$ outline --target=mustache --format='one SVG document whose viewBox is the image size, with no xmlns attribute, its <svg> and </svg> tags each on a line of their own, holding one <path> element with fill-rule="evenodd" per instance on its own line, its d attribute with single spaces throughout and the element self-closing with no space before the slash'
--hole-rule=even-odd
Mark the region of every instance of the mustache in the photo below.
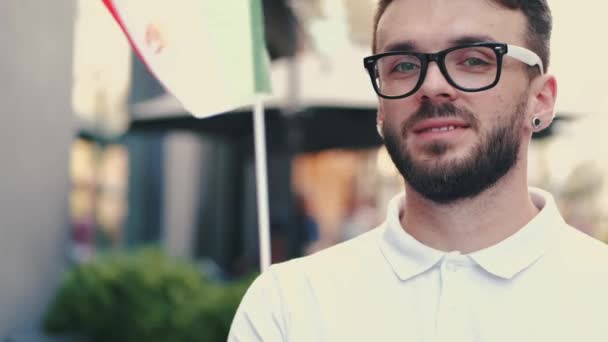
<svg viewBox="0 0 608 342">
<path fill-rule="evenodd" d="M 435 118 L 458 118 L 462 120 L 473 129 L 477 130 L 479 126 L 479 121 L 473 113 L 465 109 L 458 108 L 454 104 L 450 103 L 436 104 L 430 101 L 423 101 L 419 108 L 412 114 L 410 118 L 403 123 L 402 128 L 402 132 L 405 134 L 411 131 L 415 125 L 424 120 Z"/>
</svg>

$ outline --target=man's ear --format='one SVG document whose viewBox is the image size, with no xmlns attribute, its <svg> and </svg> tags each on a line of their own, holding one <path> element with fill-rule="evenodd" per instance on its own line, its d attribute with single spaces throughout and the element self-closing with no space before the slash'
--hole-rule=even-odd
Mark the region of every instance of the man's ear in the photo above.
<svg viewBox="0 0 608 342">
<path fill-rule="evenodd" d="M 555 107 L 557 95 L 557 81 L 553 75 L 546 74 L 538 77 L 532 82 L 530 95 L 532 95 L 528 121 L 530 126 L 533 131 L 541 131 L 548 127 L 552 122 L 555 116 Z M 535 118 L 541 119 L 541 123 L 539 127 L 534 127 L 533 122 Z"/>
</svg>

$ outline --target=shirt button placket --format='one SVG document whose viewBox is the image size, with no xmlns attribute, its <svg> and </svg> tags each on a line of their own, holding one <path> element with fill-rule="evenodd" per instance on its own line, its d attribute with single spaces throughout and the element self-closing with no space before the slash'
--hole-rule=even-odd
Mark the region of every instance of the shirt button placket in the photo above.
<svg viewBox="0 0 608 342">
<path fill-rule="evenodd" d="M 454 259 L 458 255 L 451 255 L 456 253 L 449 253 L 444 259 L 440 267 L 441 281 L 441 288 L 440 299 L 437 318 L 436 329 L 436 342 L 451 341 L 461 341 L 461 331 L 463 328 L 462 315 L 460 314 L 458 305 L 460 295 L 458 289 L 460 286 L 459 272 L 460 267 Z"/>
</svg>

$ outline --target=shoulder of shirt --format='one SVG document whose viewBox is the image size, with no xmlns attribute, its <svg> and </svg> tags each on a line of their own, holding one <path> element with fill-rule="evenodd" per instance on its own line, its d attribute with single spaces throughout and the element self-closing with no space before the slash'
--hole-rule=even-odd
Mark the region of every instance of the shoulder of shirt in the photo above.
<svg viewBox="0 0 608 342">
<path fill-rule="evenodd" d="M 323 278 L 327 276 L 338 276 L 348 278 L 349 275 L 363 271 L 362 265 L 368 265 L 379 258 L 383 258 L 379 245 L 384 229 L 384 224 L 356 237 L 323 250 L 311 255 L 294 259 L 274 265 L 270 268 L 278 280 L 285 279 L 292 281 L 315 278 Z"/>
<path fill-rule="evenodd" d="M 602 273 L 608 280 L 608 244 L 605 243 L 569 225 L 565 225 L 561 233 L 559 242 L 557 246 L 558 250 L 566 264 L 571 266 L 571 269 L 577 269 L 581 271 L 590 271 L 594 273 Z"/>
</svg>

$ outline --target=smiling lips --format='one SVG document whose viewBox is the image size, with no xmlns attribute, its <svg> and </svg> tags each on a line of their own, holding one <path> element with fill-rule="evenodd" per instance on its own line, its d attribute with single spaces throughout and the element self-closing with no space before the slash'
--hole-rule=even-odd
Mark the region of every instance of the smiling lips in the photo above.
<svg viewBox="0 0 608 342">
<path fill-rule="evenodd" d="M 426 135 L 430 133 L 437 134 L 443 134 L 451 132 L 460 131 L 470 128 L 470 125 L 461 120 L 455 119 L 428 119 L 430 120 L 425 120 L 419 123 L 413 127 L 413 132 L 418 135 Z"/>
</svg>

